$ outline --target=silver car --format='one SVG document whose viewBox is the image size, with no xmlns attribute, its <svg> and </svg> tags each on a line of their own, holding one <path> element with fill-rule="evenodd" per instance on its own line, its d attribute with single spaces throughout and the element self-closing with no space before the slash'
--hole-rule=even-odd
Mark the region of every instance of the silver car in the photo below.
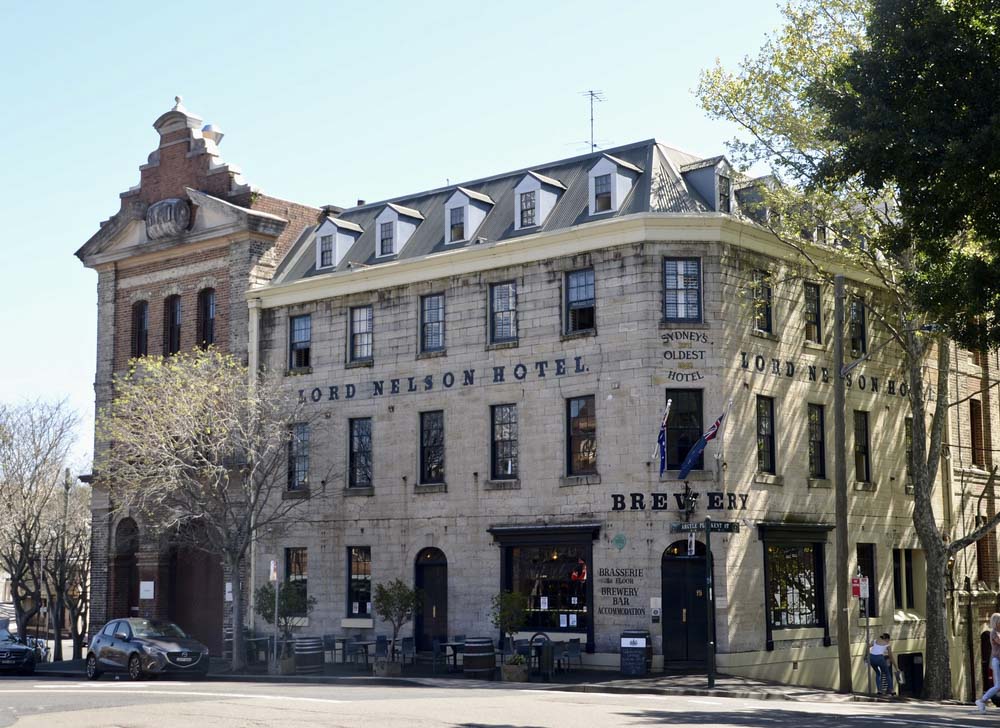
<svg viewBox="0 0 1000 728">
<path fill-rule="evenodd" d="M 207 647 L 186 635 L 182 629 L 172 622 L 135 618 L 110 621 L 92 638 L 86 660 L 87 679 L 96 680 L 105 672 L 125 672 L 131 680 L 138 680 L 151 675 L 173 673 L 192 678 L 204 678 L 209 669 L 209 652 Z"/>
</svg>

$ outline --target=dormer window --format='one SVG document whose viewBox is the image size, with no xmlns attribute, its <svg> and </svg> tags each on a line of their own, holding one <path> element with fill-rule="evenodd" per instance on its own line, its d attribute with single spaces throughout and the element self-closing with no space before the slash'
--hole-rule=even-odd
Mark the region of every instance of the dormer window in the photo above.
<svg viewBox="0 0 1000 728">
<path fill-rule="evenodd" d="M 399 254 L 424 217 L 418 210 L 410 208 L 394 203 L 386 203 L 385 207 L 376 219 L 375 231 L 377 236 L 375 243 L 376 258 L 380 258 Z"/>
<path fill-rule="evenodd" d="M 449 242 L 457 242 L 465 239 L 465 207 L 454 207 L 449 210 L 450 228 L 449 233 L 450 235 Z"/>
<path fill-rule="evenodd" d="M 514 189 L 514 221 L 516 230 L 539 227 L 543 225 L 558 201 L 560 194 L 566 190 L 565 186 L 556 179 L 534 172 L 527 172 Z"/>
<path fill-rule="evenodd" d="M 724 213 L 731 213 L 731 181 L 729 177 L 721 175 L 718 178 L 718 200 L 717 211 Z"/>
<path fill-rule="evenodd" d="M 536 225 L 536 191 L 532 190 L 520 193 L 520 227 L 528 227 Z"/>
<path fill-rule="evenodd" d="M 594 211 L 598 213 L 612 210 L 611 189 L 611 174 L 606 174 L 595 177 L 594 182 L 595 195 L 594 196 Z"/>
<path fill-rule="evenodd" d="M 327 217 L 319 226 L 315 234 L 315 264 L 317 269 L 328 269 L 339 265 L 341 261 L 363 232 L 363 228 L 356 224 L 339 218 Z"/>
<path fill-rule="evenodd" d="M 458 187 L 445 204 L 445 223 L 444 240 L 445 244 L 463 242 L 472 238 L 493 206 L 493 200 L 487 195 L 462 187 Z"/>
<path fill-rule="evenodd" d="M 608 154 L 603 154 L 589 170 L 589 201 L 588 206 L 590 215 L 599 215 L 620 210 L 642 170 L 633 164 Z"/>
<path fill-rule="evenodd" d="M 395 252 L 394 243 L 394 222 L 385 222 L 380 225 L 379 246 L 379 256 L 391 255 Z"/>
<path fill-rule="evenodd" d="M 330 267 L 334 265 L 333 258 L 333 235 L 325 235 L 320 237 L 320 267 Z"/>
</svg>

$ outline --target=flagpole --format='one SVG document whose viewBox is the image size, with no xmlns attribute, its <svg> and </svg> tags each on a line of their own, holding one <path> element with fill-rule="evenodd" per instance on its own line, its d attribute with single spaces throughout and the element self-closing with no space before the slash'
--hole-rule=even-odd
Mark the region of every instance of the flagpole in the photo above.
<svg viewBox="0 0 1000 728">
<path fill-rule="evenodd" d="M 668 398 L 666 405 L 663 415 L 661 419 L 661 428 L 664 428 L 672 405 L 672 400 Z M 652 455 L 651 458 L 658 458 L 659 454 L 659 443 L 657 442 Z"/>
<path fill-rule="evenodd" d="M 724 463 L 725 441 L 726 443 L 725 431 L 728 423 L 729 415 L 733 405 L 733 398 L 729 398 L 727 408 L 723 416 L 721 430 L 719 434 L 719 450 L 715 455 L 717 470 L 717 482 L 722 486 L 722 477 L 723 473 L 722 468 Z"/>
</svg>

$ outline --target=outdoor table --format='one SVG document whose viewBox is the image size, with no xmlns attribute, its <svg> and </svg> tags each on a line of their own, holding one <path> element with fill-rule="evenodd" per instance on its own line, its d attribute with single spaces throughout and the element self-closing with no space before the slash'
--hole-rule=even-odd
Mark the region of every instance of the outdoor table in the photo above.
<svg viewBox="0 0 1000 728">
<path fill-rule="evenodd" d="M 444 642 L 440 644 L 445 648 L 451 648 L 452 652 L 451 654 L 453 662 L 453 670 L 457 671 L 457 656 L 463 650 L 465 643 L 463 642 Z"/>
<path fill-rule="evenodd" d="M 254 638 L 245 638 L 247 652 L 253 655 L 255 661 L 259 660 L 262 652 L 265 653 L 265 661 L 269 660 L 270 645 L 272 637 L 258 637 Z"/>
<path fill-rule="evenodd" d="M 367 665 L 369 661 L 369 648 L 377 643 L 373 640 L 369 641 L 358 641 L 353 644 L 364 647 L 365 651 L 365 659 Z"/>
</svg>

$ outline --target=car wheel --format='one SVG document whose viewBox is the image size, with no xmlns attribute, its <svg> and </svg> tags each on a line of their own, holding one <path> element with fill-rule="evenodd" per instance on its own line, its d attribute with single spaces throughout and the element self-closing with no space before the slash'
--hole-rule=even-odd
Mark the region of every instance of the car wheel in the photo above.
<svg viewBox="0 0 1000 728">
<path fill-rule="evenodd" d="M 130 680 L 135 681 L 141 680 L 144 676 L 139 655 L 137 654 L 132 654 L 129 659 L 128 664 L 128 675 Z"/>
<path fill-rule="evenodd" d="M 96 680 L 100 678 L 101 672 L 98 668 L 96 656 L 93 653 L 87 656 L 86 667 L 86 675 L 89 680 Z"/>
</svg>

